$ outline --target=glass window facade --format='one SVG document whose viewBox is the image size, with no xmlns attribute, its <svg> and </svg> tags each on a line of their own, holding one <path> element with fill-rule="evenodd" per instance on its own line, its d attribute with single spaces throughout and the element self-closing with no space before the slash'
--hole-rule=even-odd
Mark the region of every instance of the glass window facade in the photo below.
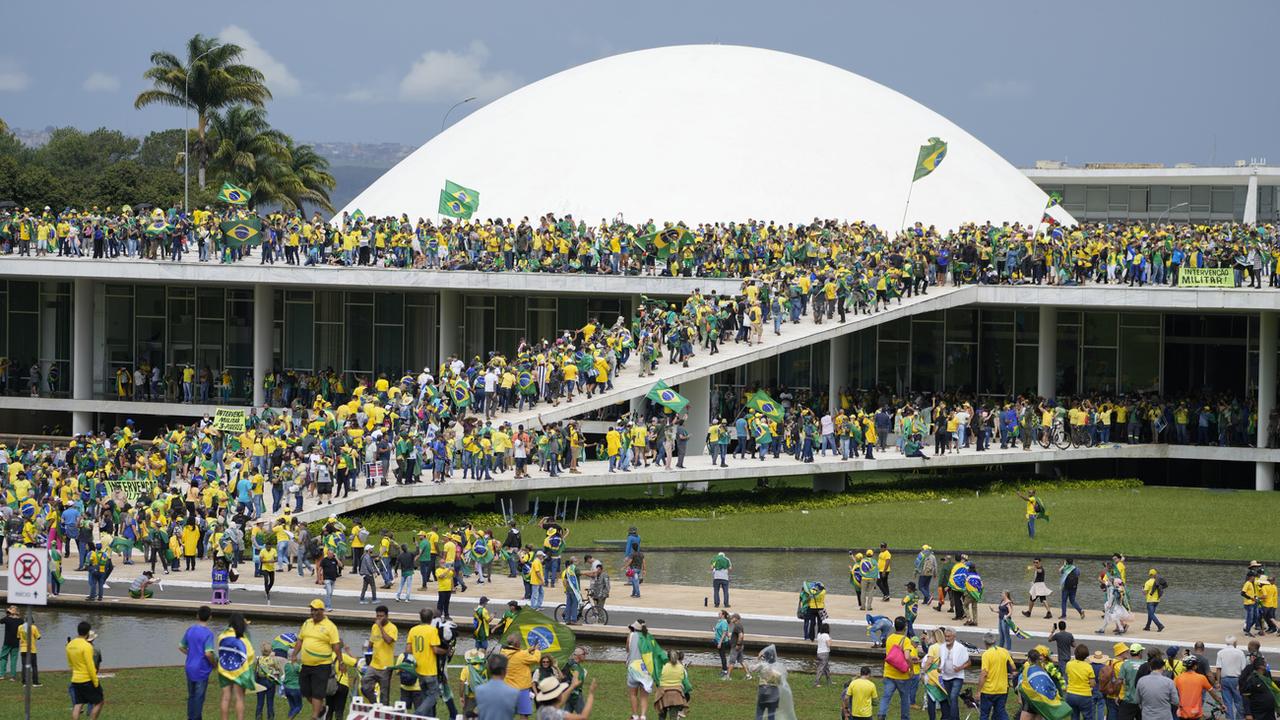
<svg viewBox="0 0 1280 720">
<path fill-rule="evenodd" d="M 1205 222 L 1243 219 L 1248 190 L 1246 178 L 1240 184 L 1220 185 L 1105 184 L 1101 182 L 1085 184 L 1037 183 L 1047 193 L 1059 193 L 1063 198 L 1062 207 L 1079 220 L 1095 221 L 1120 220 L 1169 220 L 1177 222 Z M 1257 218 L 1259 222 L 1273 222 L 1279 219 L 1277 197 L 1280 186 L 1259 184 Z"/>
<path fill-rule="evenodd" d="M 72 286 L 70 282 L 48 281 L 0 281 L 0 357 L 5 367 L 4 376 L 8 392 L 27 394 L 32 366 L 36 367 L 39 374 L 39 392 L 44 395 L 67 396 L 70 390 Z"/>
</svg>

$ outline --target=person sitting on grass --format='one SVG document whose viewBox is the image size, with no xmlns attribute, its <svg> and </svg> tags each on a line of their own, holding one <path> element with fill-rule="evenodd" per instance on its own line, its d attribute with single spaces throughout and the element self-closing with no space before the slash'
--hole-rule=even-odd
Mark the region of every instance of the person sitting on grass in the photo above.
<svg viewBox="0 0 1280 720">
<path fill-rule="evenodd" d="M 150 589 L 153 584 L 158 586 L 161 581 L 154 579 L 153 571 L 147 570 L 142 573 L 142 575 L 132 581 L 128 591 L 131 598 L 136 599 L 151 599 L 154 595 L 154 590 Z"/>
</svg>

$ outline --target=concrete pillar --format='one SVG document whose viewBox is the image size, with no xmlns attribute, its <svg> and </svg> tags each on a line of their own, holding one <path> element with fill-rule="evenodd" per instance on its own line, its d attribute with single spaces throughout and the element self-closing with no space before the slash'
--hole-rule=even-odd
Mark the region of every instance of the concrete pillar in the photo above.
<svg viewBox="0 0 1280 720">
<path fill-rule="evenodd" d="M 818 493 L 839 493 L 844 492 L 846 485 L 846 473 L 838 473 L 816 474 L 812 476 L 813 490 Z"/>
<path fill-rule="evenodd" d="M 528 513 L 530 509 L 530 503 L 529 492 L 524 490 L 507 493 L 503 493 L 498 496 L 501 503 L 508 504 L 511 511 L 515 514 Z"/>
<path fill-rule="evenodd" d="M 1255 171 L 1249 178 L 1245 204 L 1242 219 L 1244 224 L 1255 224 L 1257 219 L 1258 197 L 1258 179 Z"/>
<path fill-rule="evenodd" d="M 264 387 L 265 376 L 272 370 L 273 358 L 272 336 L 273 332 L 273 287 L 267 284 L 254 285 L 253 353 L 253 407 L 260 407 L 268 401 Z"/>
<path fill-rule="evenodd" d="M 93 381 L 95 365 L 94 326 L 93 302 L 95 289 L 93 281 L 86 279 L 78 279 L 74 281 L 73 298 L 73 325 L 71 363 L 72 398 L 76 400 L 89 400 L 93 398 Z M 72 434 L 90 433 L 93 429 L 93 413 L 86 411 L 77 410 L 72 413 Z"/>
<path fill-rule="evenodd" d="M 457 291 L 447 290 L 441 290 L 439 294 L 438 358 L 437 367 L 452 355 L 459 353 L 458 340 L 462 320 L 461 303 L 461 296 Z"/>
<path fill-rule="evenodd" d="M 684 411 L 686 415 L 685 426 L 689 433 L 689 438 L 686 454 L 691 456 L 705 454 L 705 440 L 708 429 L 711 410 L 710 405 L 710 379 L 708 375 L 698 379 L 680 384 L 677 392 L 690 401 Z"/>
<path fill-rule="evenodd" d="M 840 408 L 839 392 L 848 385 L 849 367 L 849 348 L 851 340 L 850 334 L 838 337 L 829 340 L 828 385 L 828 412 L 834 416 Z"/>
<path fill-rule="evenodd" d="M 1277 351 L 1277 318 L 1280 317 L 1276 312 L 1261 312 L 1259 327 L 1259 347 L 1257 447 L 1262 448 L 1266 447 L 1270 428 L 1270 416 L 1275 406 L 1277 371 L 1276 357 Z M 1256 462 L 1255 489 L 1261 491 L 1270 491 L 1274 489 L 1275 477 L 1275 462 Z"/>
<path fill-rule="evenodd" d="M 1048 400 L 1056 397 L 1056 362 L 1057 309 L 1053 307 L 1039 307 L 1039 336 L 1038 359 L 1037 393 Z"/>
</svg>

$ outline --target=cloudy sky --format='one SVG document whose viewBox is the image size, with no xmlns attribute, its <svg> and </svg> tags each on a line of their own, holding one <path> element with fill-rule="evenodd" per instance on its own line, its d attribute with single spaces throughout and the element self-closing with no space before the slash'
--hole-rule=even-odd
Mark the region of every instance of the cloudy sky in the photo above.
<svg viewBox="0 0 1280 720">
<path fill-rule="evenodd" d="M 136 111 L 132 107 L 152 50 L 181 51 L 185 39 L 196 33 L 216 34 L 246 47 L 246 59 L 263 70 L 276 99 L 268 107 L 274 124 L 304 140 L 421 143 L 438 131 L 443 112 L 455 101 L 475 94 L 482 102 L 563 69 L 616 53 L 669 44 L 718 43 L 760 46 L 810 56 L 884 83 L 947 116 L 1019 165 L 1038 159 L 1219 162 L 1265 156 L 1278 163 L 1274 34 L 1280 23 L 1280 2 L 1265 0 L 1214 3 L 1187 0 L 931 2 L 708 0 L 613 2 L 606 0 L 539 0 L 445 3 L 434 0 L 147 2 L 13 2 L 4 12 L 7 31 L 0 47 L 0 116 L 15 127 L 38 129 L 49 125 L 106 126 L 139 133 L 183 124 L 179 110 L 157 107 Z"/>
</svg>

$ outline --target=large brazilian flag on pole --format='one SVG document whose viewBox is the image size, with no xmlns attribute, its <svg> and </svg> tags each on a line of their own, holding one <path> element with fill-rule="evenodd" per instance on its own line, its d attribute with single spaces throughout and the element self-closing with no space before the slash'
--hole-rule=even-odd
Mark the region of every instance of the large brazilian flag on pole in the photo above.
<svg viewBox="0 0 1280 720">
<path fill-rule="evenodd" d="M 220 223 L 220 228 L 223 234 L 222 243 L 225 247 L 238 248 L 246 245 L 255 246 L 261 242 L 261 219 L 256 216 L 251 216 L 241 219 L 229 219 Z"/>
<path fill-rule="evenodd" d="M 947 150 L 947 143 L 936 137 L 931 137 L 925 145 L 920 147 L 917 164 L 914 173 L 913 182 L 929 175 L 939 166 L 945 157 Z"/>
</svg>

